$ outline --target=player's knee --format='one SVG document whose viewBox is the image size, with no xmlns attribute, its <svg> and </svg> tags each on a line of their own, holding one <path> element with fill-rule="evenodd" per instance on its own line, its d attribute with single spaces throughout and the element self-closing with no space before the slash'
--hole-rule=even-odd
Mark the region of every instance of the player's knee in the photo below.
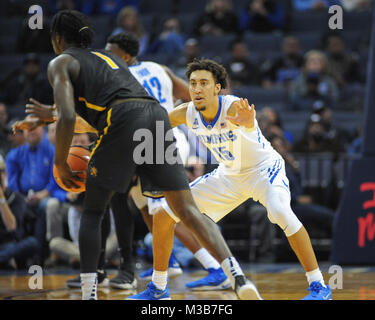
<svg viewBox="0 0 375 320">
<path fill-rule="evenodd" d="M 289 195 L 285 195 L 283 192 L 279 194 L 269 198 L 269 202 L 268 200 L 267 207 L 268 217 L 271 222 L 278 225 L 283 231 L 287 237 L 291 236 L 299 230 L 302 226 L 302 224 L 296 216 L 292 210 L 290 204 L 290 199 Z"/>
<path fill-rule="evenodd" d="M 177 213 L 178 217 L 185 225 L 189 227 L 192 227 L 197 224 L 196 223 L 197 220 L 201 214 L 195 207 L 190 205 L 186 205 Z"/>
</svg>

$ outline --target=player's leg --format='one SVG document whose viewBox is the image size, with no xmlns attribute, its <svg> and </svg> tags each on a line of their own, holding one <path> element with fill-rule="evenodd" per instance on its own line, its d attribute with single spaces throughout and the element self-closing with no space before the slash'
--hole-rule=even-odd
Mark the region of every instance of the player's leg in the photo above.
<svg viewBox="0 0 375 320">
<path fill-rule="evenodd" d="M 108 282 L 111 288 L 126 290 L 136 288 L 137 284 L 137 281 L 134 275 L 133 257 L 132 253 L 134 230 L 134 217 L 128 205 L 128 193 L 117 193 L 112 197 L 111 204 L 111 208 L 113 213 L 116 235 L 118 242 L 118 249 L 120 256 L 120 266 L 117 275 Z"/>
<path fill-rule="evenodd" d="M 246 278 L 238 262 L 231 252 L 214 221 L 206 215 L 200 212 L 194 200 L 190 190 L 180 190 L 182 191 L 166 192 L 164 194 L 169 207 L 173 212 L 185 225 L 194 235 L 201 245 L 209 251 L 221 265 L 224 271 L 231 283 L 232 287 L 241 299 L 261 299 L 256 287 Z M 210 176 L 214 179 L 218 177 Z M 211 184 L 206 182 L 205 185 Z"/>
<path fill-rule="evenodd" d="M 110 200 L 113 195 L 112 191 L 99 186 L 94 183 L 87 182 L 84 204 L 84 208 L 80 222 L 79 238 L 80 260 L 81 266 L 82 300 L 97 299 L 97 294 L 96 290 L 97 284 L 97 270 L 101 246 L 101 223 L 106 209 L 109 204 Z"/>
<path fill-rule="evenodd" d="M 223 271 L 218 261 L 208 252 L 206 248 L 202 247 L 190 230 L 181 222 L 176 224 L 175 229 L 175 235 L 181 242 L 187 248 L 193 253 L 196 259 L 200 262 L 203 267 L 209 274 L 203 278 L 184 284 L 189 288 L 193 290 L 220 290 L 229 288 L 231 284 L 229 280 Z"/>
<path fill-rule="evenodd" d="M 311 295 L 316 296 L 320 296 L 324 298 L 331 298 L 331 293 L 329 287 L 326 286 L 313 249 L 311 243 L 310 238 L 306 230 L 302 224 L 298 219 L 292 210 L 290 204 L 290 193 L 285 187 L 276 186 L 269 189 L 266 194 L 266 199 L 264 204 L 267 209 L 269 219 L 274 223 L 278 224 L 285 234 L 292 249 L 296 255 L 306 274 L 309 285 L 312 292 L 308 297 L 311 298 Z"/>
</svg>

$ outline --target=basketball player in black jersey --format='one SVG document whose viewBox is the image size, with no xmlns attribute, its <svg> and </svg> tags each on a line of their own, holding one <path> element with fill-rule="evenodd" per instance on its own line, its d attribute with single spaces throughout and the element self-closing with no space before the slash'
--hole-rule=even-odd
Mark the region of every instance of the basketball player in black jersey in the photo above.
<svg viewBox="0 0 375 320">
<path fill-rule="evenodd" d="M 93 128 L 98 131 L 99 137 L 91 155 L 87 175 L 84 208 L 80 223 L 79 242 L 81 263 L 82 299 L 97 299 L 97 267 L 100 248 L 100 222 L 114 192 L 125 192 L 135 173 L 141 178 L 143 192 L 151 196 L 161 192 L 174 212 L 195 235 L 205 248 L 207 248 L 222 265 L 236 292 L 241 299 L 254 298 L 253 284 L 247 280 L 213 221 L 200 213 L 193 200 L 183 166 L 179 162 L 175 164 L 168 164 L 168 159 L 162 164 L 137 164 L 132 154 L 138 143 L 132 138 L 137 129 L 148 129 L 152 134 L 153 140 L 149 147 L 156 151 L 156 121 L 162 121 L 165 135 L 171 128 L 167 113 L 144 89 L 131 75 L 125 62 L 106 51 L 88 49 L 93 39 L 93 32 L 87 17 L 76 11 L 60 11 L 53 18 L 51 29 L 52 44 L 57 57 L 48 64 L 48 77 L 54 92 L 54 99 L 58 113 L 56 136 L 55 164 L 62 182 L 66 187 L 75 187 L 79 172 L 73 172 L 66 162 L 73 135 L 77 112 L 87 123 L 87 131 Z M 168 289 L 161 290 L 155 287 L 150 289 L 155 299 L 170 298 Z M 175 148 L 174 141 L 165 140 L 163 153 L 168 149 Z M 154 237 L 158 236 L 158 230 L 154 230 Z"/>
</svg>

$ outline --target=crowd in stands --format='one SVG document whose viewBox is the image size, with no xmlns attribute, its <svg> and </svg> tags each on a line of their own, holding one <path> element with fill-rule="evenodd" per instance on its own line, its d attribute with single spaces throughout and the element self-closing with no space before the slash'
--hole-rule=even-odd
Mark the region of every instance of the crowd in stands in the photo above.
<svg viewBox="0 0 375 320">
<path fill-rule="evenodd" d="M 29 259 L 41 264 L 59 257 L 74 266 L 79 258 L 77 251 L 76 230 L 69 230 L 69 215 L 79 215 L 82 196 L 65 192 L 55 182 L 52 173 L 54 155 L 53 128 L 12 133 L 11 127 L 14 121 L 24 118 L 25 105 L 33 98 L 45 104 L 53 104 L 52 90 L 46 77 L 46 64 L 53 56 L 49 32 L 50 17 L 60 9 L 77 9 L 91 16 L 97 34 L 95 45 L 104 49 L 106 37 L 125 31 L 135 33 L 140 40 L 140 60 L 150 60 L 168 65 L 177 75 L 183 77 L 188 63 L 199 57 L 212 58 L 223 64 L 228 72 L 229 87 L 226 92 L 245 97 L 256 105 L 258 121 L 263 133 L 286 159 L 288 176 L 291 184 L 293 209 L 304 223 L 322 227 L 330 237 L 333 216 L 338 203 L 326 203 L 311 193 L 306 194 L 306 182 L 301 180 L 301 166 L 296 155 L 329 153 L 335 162 L 343 155 L 354 155 L 361 152 L 361 129 L 367 58 L 370 36 L 371 0 L 211 0 L 194 2 L 182 0 L 48 0 L 40 1 L 6 0 L 1 3 L 1 26 L 8 26 L 9 35 L 0 35 L 0 54 L 2 73 L 0 77 L 0 200 L 5 198 L 9 206 L 6 214 L 0 203 L 0 268 L 23 267 Z M 28 26 L 28 9 L 35 1 L 41 4 L 44 14 L 43 29 L 31 30 Z M 344 30 L 329 30 L 328 25 L 328 7 L 339 4 L 344 10 Z M 345 18 L 351 14 L 366 26 L 366 30 L 345 25 Z M 68 239 L 70 250 L 61 252 L 59 245 Z M 319 24 L 309 25 L 313 20 Z"/>
</svg>

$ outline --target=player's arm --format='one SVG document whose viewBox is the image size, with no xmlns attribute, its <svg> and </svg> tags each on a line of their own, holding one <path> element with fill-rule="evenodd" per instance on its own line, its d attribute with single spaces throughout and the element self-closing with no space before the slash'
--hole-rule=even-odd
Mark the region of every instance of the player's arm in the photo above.
<svg viewBox="0 0 375 320">
<path fill-rule="evenodd" d="M 233 102 L 228 110 L 226 118 L 228 120 L 232 123 L 237 126 L 242 127 L 247 131 L 251 131 L 255 129 L 255 107 L 253 103 L 250 107 L 247 99 L 242 98 Z"/>
<path fill-rule="evenodd" d="M 184 103 L 178 106 L 168 113 L 172 128 L 176 127 L 180 125 L 185 124 L 186 126 L 186 114 L 188 103 Z"/>
<path fill-rule="evenodd" d="M 187 82 L 181 78 L 174 74 L 172 70 L 166 66 L 162 65 L 162 66 L 170 78 L 173 84 L 173 96 L 178 99 L 181 99 L 185 101 L 189 101 L 191 100 L 189 92 L 189 87 Z"/>
<path fill-rule="evenodd" d="M 58 115 L 57 114 L 56 137 L 55 158 L 54 162 L 58 171 L 63 184 L 68 187 L 79 187 L 72 181 L 75 179 L 82 181 L 77 172 L 72 172 L 67 162 L 67 159 L 74 131 L 76 116 L 75 111 L 73 86 L 70 77 L 73 75 L 77 75 L 80 67 L 78 61 L 68 55 L 62 54 L 51 61 L 48 66 L 48 79 L 53 89 L 53 93 Z"/>
<path fill-rule="evenodd" d="M 35 116 L 39 119 L 46 124 L 54 122 L 57 120 L 57 110 L 55 104 L 51 106 L 42 104 L 33 98 L 29 98 L 31 103 L 26 105 L 26 113 L 30 115 Z M 74 131 L 76 133 L 83 133 L 90 132 L 97 133 L 97 130 L 90 125 L 82 118 L 76 114 L 76 119 Z"/>
</svg>

